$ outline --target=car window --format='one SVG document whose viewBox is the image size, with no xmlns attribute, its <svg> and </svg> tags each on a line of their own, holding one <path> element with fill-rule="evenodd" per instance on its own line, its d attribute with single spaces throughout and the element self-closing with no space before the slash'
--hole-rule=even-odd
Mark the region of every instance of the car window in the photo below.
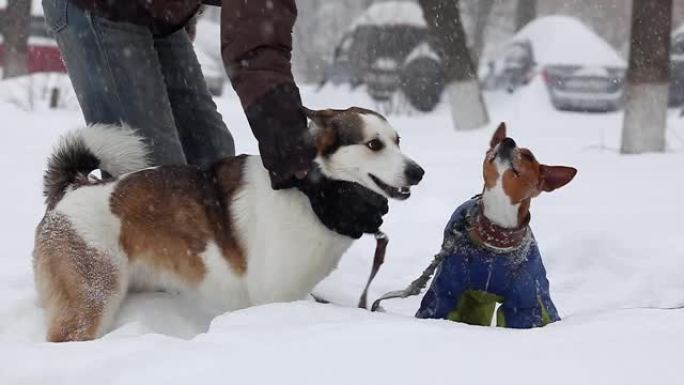
<svg viewBox="0 0 684 385">
<path fill-rule="evenodd" d="M 30 21 L 29 30 L 29 36 L 38 37 L 54 37 L 51 31 L 46 25 L 44 17 L 38 16 L 32 16 Z"/>
<path fill-rule="evenodd" d="M 352 46 L 353 42 L 353 37 L 350 35 L 345 36 L 342 41 L 336 49 L 335 52 L 335 59 L 340 58 L 340 56 L 345 57 L 347 57 Z"/>
<path fill-rule="evenodd" d="M 531 53 L 527 45 L 520 43 L 515 43 L 508 47 L 508 48 L 504 54 L 504 62 L 508 65 L 519 66 L 523 66 L 528 64 L 531 60 Z"/>
<path fill-rule="evenodd" d="M 341 50 L 344 52 L 348 52 L 353 42 L 353 38 L 350 36 L 348 36 L 343 42 L 341 46 Z"/>
</svg>

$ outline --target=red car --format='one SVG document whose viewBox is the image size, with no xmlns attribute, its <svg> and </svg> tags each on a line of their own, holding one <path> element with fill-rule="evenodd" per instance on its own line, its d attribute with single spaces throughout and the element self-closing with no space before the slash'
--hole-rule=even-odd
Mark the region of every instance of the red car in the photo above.
<svg viewBox="0 0 684 385">
<path fill-rule="evenodd" d="M 43 16 L 31 16 L 28 43 L 28 59 L 29 73 L 46 72 L 57 72 L 66 73 L 66 69 L 63 62 L 56 42 L 46 24 Z M 4 63 L 4 39 L 0 30 L 0 68 Z M 0 8 L 0 22 L 4 16 L 4 10 Z"/>
</svg>

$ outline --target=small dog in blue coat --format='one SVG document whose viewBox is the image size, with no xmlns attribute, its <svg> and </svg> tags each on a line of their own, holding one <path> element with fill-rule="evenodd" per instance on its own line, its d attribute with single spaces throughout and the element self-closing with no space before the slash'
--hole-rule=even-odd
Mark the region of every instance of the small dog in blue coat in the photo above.
<svg viewBox="0 0 684 385">
<path fill-rule="evenodd" d="M 491 325 L 496 303 L 502 304 L 497 312 L 497 325 L 514 328 L 528 328 L 542 326 L 560 319 L 549 293 L 549 285 L 539 251 L 530 227 L 530 201 L 544 191 L 549 192 L 568 184 L 578 172 L 575 168 L 560 166 L 548 166 L 539 163 L 529 149 L 517 147 L 516 142 L 506 135 L 506 127 L 503 122 L 492 137 L 484 162 L 484 188 L 482 194 L 466 202 L 455 210 L 445 230 L 445 239 L 437 272 L 431 286 L 424 296 L 416 317 L 446 319 L 478 325 Z"/>
</svg>

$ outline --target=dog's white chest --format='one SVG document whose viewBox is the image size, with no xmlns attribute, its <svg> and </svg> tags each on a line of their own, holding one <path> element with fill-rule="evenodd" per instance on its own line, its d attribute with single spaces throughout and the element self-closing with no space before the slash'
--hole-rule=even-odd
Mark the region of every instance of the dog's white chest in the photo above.
<svg viewBox="0 0 684 385">
<path fill-rule="evenodd" d="M 354 241 L 350 238 L 334 233 L 322 225 L 312 210 L 307 197 L 295 189 L 273 191 L 265 171 L 258 156 L 248 160 L 245 170 L 245 186 L 233 203 L 236 226 L 247 256 L 247 270 L 245 278 L 250 300 L 253 305 L 271 302 L 291 301 L 303 298 L 324 278 L 336 267 L 342 255 Z"/>
</svg>

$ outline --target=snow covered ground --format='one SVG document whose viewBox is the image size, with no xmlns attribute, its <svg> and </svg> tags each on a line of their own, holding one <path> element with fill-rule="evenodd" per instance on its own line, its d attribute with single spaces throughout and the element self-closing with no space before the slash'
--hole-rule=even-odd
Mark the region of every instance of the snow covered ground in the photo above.
<svg viewBox="0 0 684 385">
<path fill-rule="evenodd" d="M 181 298 L 162 293 L 131 295 L 117 319 L 115 329 L 100 340 L 84 343 L 44 344 L 43 314 L 36 301 L 31 269 L 33 230 L 42 215 L 41 178 L 47 155 L 59 134 L 82 123 L 78 110 L 27 112 L 11 104 L 0 102 L 3 141 L 0 147 L 3 180 L 0 208 L 0 384 L 172 384 L 191 383 L 405 384 L 482 383 L 515 384 L 681 384 L 680 353 L 684 346 L 684 310 L 634 309 L 646 307 L 672 307 L 684 304 L 684 173 L 684 121 L 672 110 L 668 130 L 669 153 L 634 156 L 618 155 L 622 113 L 600 114 L 563 113 L 552 110 L 540 83 L 513 94 L 487 94 L 492 122 L 486 129 L 454 133 L 445 104 L 432 114 L 390 116 L 390 122 L 401 132 L 403 148 L 428 171 L 409 201 L 394 203 L 383 227 L 390 237 L 387 260 L 371 289 L 370 298 L 404 286 L 417 276 L 438 250 L 443 227 L 456 205 L 482 190 L 481 163 L 491 133 L 500 120 L 508 122 L 509 134 L 521 145 L 531 148 L 542 162 L 575 166 L 580 172 L 571 185 L 533 201 L 532 224 L 550 277 L 552 296 L 564 320 L 544 328 L 524 331 L 477 327 L 449 322 L 412 319 L 420 298 L 386 302 L 387 314 L 375 314 L 353 308 L 370 270 L 374 242 L 369 238 L 358 241 L 343 259 L 338 269 L 315 290 L 336 305 L 324 305 L 309 301 L 252 308 L 212 317 Z M 302 98 L 311 107 L 374 106 L 363 93 L 337 89 L 304 89 Z M 239 152 L 255 153 L 256 146 L 234 94 L 216 100 L 236 139 Z"/>
</svg>

